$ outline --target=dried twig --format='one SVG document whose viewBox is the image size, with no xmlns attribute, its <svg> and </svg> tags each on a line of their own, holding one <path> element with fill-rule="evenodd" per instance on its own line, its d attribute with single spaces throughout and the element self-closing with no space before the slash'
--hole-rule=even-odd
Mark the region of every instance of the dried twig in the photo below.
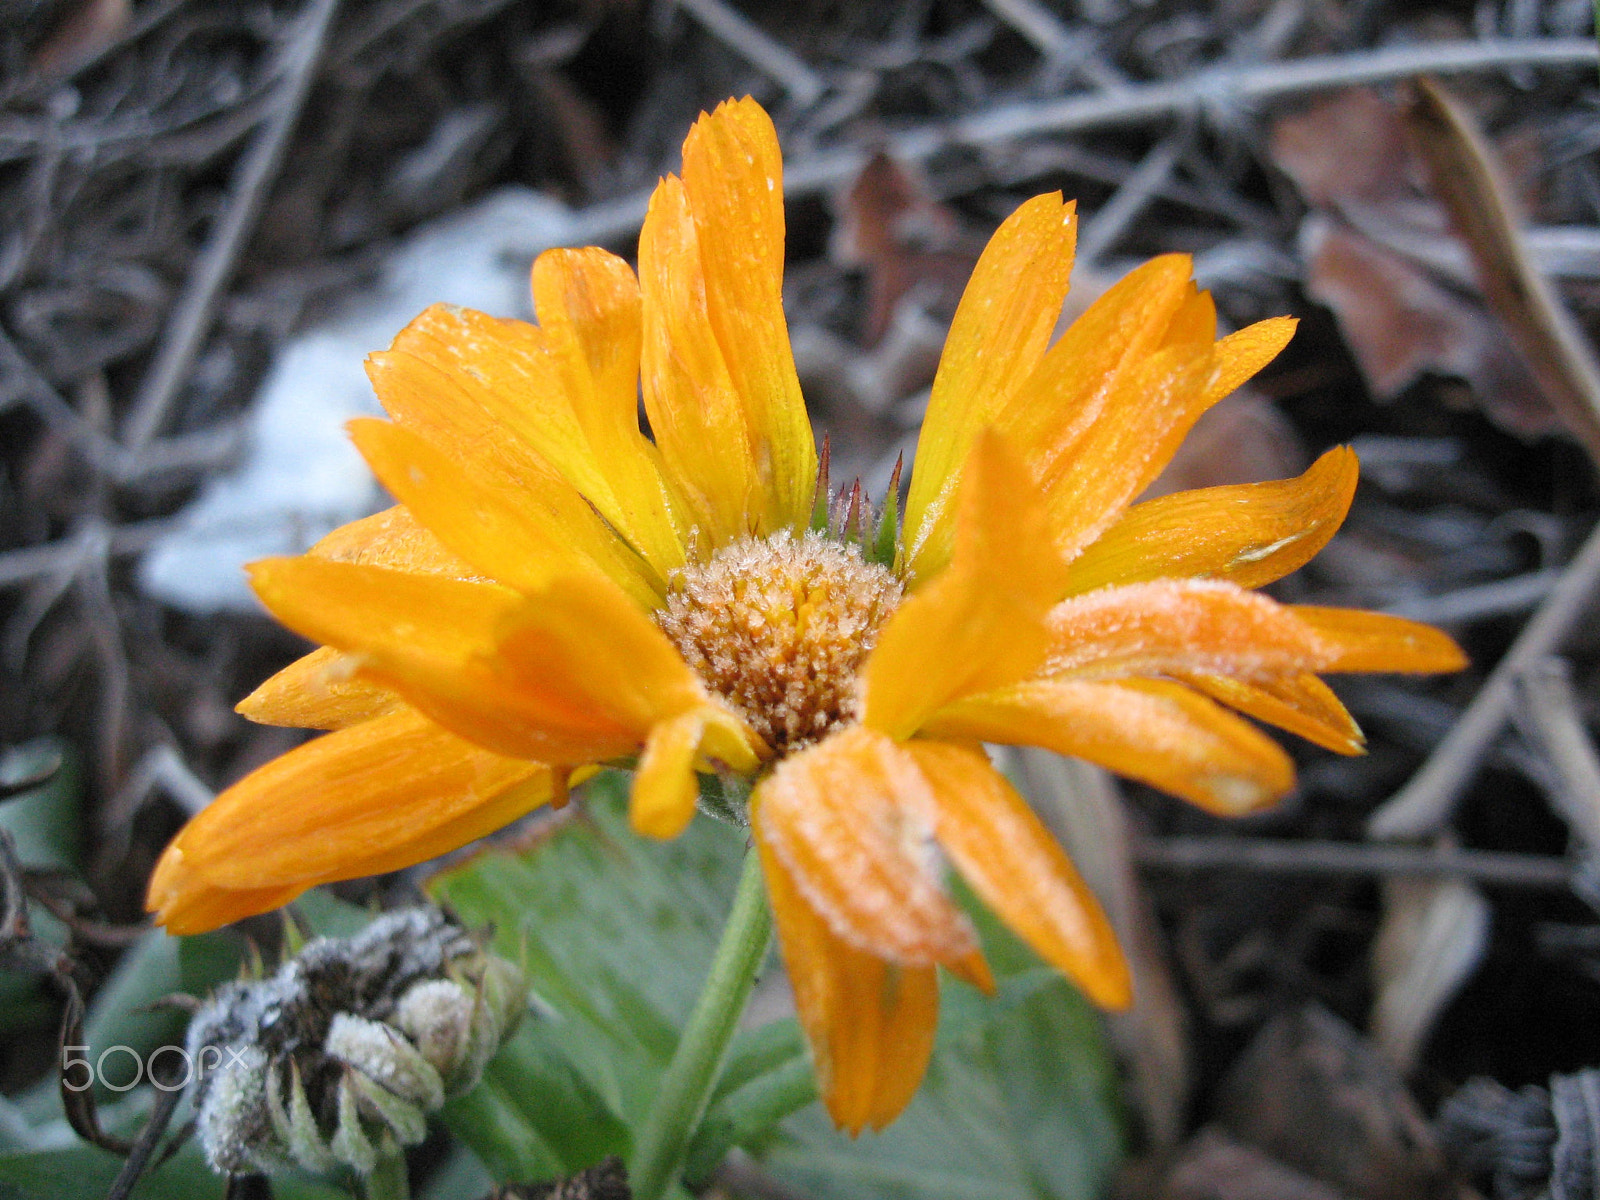
<svg viewBox="0 0 1600 1200">
<path fill-rule="evenodd" d="M 1052 101 L 1001 106 L 972 116 L 911 129 L 891 137 L 882 149 L 901 161 L 922 162 L 953 146 L 985 147 L 1027 137 L 1148 123 L 1218 103 L 1244 104 L 1363 83 L 1383 82 L 1428 73 L 1439 75 L 1493 71 L 1516 66 L 1572 67 L 1594 65 L 1600 56 L 1594 40 L 1578 38 L 1464 41 L 1381 49 L 1365 53 L 1324 56 L 1246 67 L 1216 65 L 1176 81 L 1134 85 Z M 852 148 L 829 151 L 785 165 L 784 187 L 790 198 L 827 192 L 852 182 L 870 159 L 870 152 Z M 615 242 L 637 233 L 649 203 L 648 190 L 589 207 L 572 224 L 568 244 Z"/>
<path fill-rule="evenodd" d="M 1485 681 L 1472 703 L 1411 781 L 1375 812 L 1368 823 L 1368 835 L 1377 838 L 1419 838 L 1438 831 L 1446 822 L 1463 786 L 1471 779 L 1509 718 L 1517 678 L 1536 662 L 1553 653 L 1592 604 L 1600 587 L 1600 529 L 1597 525 L 1557 585 Z"/>
<path fill-rule="evenodd" d="M 1589 854 L 1600 854 L 1600 758 L 1579 714 L 1579 702 L 1565 660 L 1551 657 L 1534 662 L 1517 680 L 1521 700 L 1512 713 L 1518 728 L 1541 749 L 1551 765 L 1554 784 L 1551 799 Z"/>
<path fill-rule="evenodd" d="M 137 456 L 161 428 L 209 330 L 215 305 L 250 235 L 309 92 L 338 0 L 310 0 L 299 26 L 284 48 L 279 66 L 280 88 L 262 129 L 238 165 L 227 206 L 192 271 L 183 296 L 165 332 L 158 355 L 149 368 L 125 428 L 124 445 Z"/>
<path fill-rule="evenodd" d="M 1557 585 L 1565 572 L 1560 568 L 1545 568 L 1488 583 L 1464 587 L 1434 596 L 1411 598 L 1386 606 L 1384 611 L 1413 620 L 1433 624 L 1462 624 L 1487 618 L 1514 614 L 1536 608 Z"/>
<path fill-rule="evenodd" d="M 1267 874 L 1299 874 L 1321 876 L 1404 876 L 1433 878 L 1458 877 L 1485 884 L 1550 890 L 1570 888 L 1575 870 L 1562 859 L 1538 855 L 1442 847 L 1423 848 L 1324 841 L 1296 841 L 1253 838 L 1193 836 L 1141 840 L 1135 850 L 1141 867 L 1165 871 L 1228 870 Z"/>
</svg>

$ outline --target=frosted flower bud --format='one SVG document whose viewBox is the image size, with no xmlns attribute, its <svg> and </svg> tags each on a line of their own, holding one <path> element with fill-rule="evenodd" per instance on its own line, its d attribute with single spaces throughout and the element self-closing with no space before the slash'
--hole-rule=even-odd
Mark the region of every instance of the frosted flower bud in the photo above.
<svg viewBox="0 0 1600 1200">
<path fill-rule="evenodd" d="M 228 1174 L 281 1170 L 291 1164 L 316 1172 L 342 1165 L 367 1175 L 379 1161 L 425 1138 L 427 1117 L 452 1096 L 473 1086 L 526 1007 L 527 986 L 521 970 L 485 951 L 436 909 L 411 909 L 382 916 L 352 939 L 314 939 L 268 978 L 224 985 L 195 1016 L 186 1041 L 197 1067 L 194 1097 L 200 1141 L 214 1170 Z"/>
</svg>

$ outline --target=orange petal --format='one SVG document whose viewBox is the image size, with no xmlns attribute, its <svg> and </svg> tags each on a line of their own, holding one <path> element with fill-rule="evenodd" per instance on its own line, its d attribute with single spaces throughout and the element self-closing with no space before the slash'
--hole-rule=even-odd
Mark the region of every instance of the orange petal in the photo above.
<svg viewBox="0 0 1600 1200">
<path fill-rule="evenodd" d="M 565 482 L 552 477 L 528 479 L 518 486 L 479 477 L 471 467 L 442 453 L 417 433 L 389 421 L 357 418 L 348 425 L 353 440 L 380 481 L 443 542 L 484 575 L 522 591 L 538 590 L 557 577 L 588 572 L 604 573 L 645 609 L 657 605 L 665 591 L 660 575 L 606 529 L 582 497 Z M 582 526 L 587 533 L 574 540 L 573 528 Z"/>
<path fill-rule="evenodd" d="M 809 519 L 817 466 L 815 446 L 791 352 L 782 296 L 785 237 L 781 152 L 771 120 L 759 104 L 749 98 L 721 103 L 713 114 L 700 116 L 684 143 L 682 182 L 698 236 L 706 312 L 743 413 L 765 503 L 763 529 L 803 528 Z"/>
<path fill-rule="evenodd" d="M 474 376 L 465 369 L 451 375 L 433 363 L 406 351 L 369 355 L 366 370 L 384 406 L 397 423 L 432 448 L 435 459 L 456 464 L 484 491 L 503 494 L 528 493 L 543 515 L 541 525 L 550 539 L 569 547 L 569 553 L 611 569 L 629 558 L 620 547 L 617 535 L 579 491 L 474 397 Z M 439 489 L 438 472 L 407 489 L 395 473 L 410 467 L 403 461 L 393 463 L 393 448 L 388 451 L 389 482 L 423 496 Z M 371 427 L 362 423 L 363 432 L 370 435 Z"/>
<path fill-rule="evenodd" d="M 756 789 L 756 838 L 783 866 L 806 901 L 840 937 L 874 956 L 907 966 L 957 962 L 977 947 L 971 925 L 945 892 L 935 871 L 931 830 L 926 817 L 933 802 L 914 760 L 885 736 L 856 725 L 781 761 Z"/>
<path fill-rule="evenodd" d="M 1451 672 L 1463 669 L 1470 661 L 1452 638 L 1436 628 L 1398 617 L 1368 611 L 1300 605 L 1290 607 L 1295 616 L 1315 630 L 1327 648 L 1328 657 L 1316 667 L 1322 672 L 1367 672 L 1422 673 Z"/>
<path fill-rule="evenodd" d="M 1063 601 L 1050 612 L 1051 649 L 1043 674 L 1099 679 L 1193 671 L 1258 678 L 1319 668 L 1325 653 L 1322 639 L 1290 609 L 1266 597 L 1217 580 L 1169 579 L 1102 589 Z"/>
<path fill-rule="evenodd" d="M 863 671 L 863 723 L 899 739 L 912 735 L 930 713 L 957 698 L 1001 686 L 1028 675 L 1042 660 L 1046 642 L 1043 618 L 1061 592 L 1066 568 L 1050 551 L 1041 500 L 1027 472 L 1000 436 L 991 430 L 979 434 L 965 469 L 955 527 L 955 549 L 948 568 L 900 606 L 885 625 Z"/>
<path fill-rule="evenodd" d="M 191 872 L 215 887 L 251 890 L 316 883 L 409 865 L 479 836 L 542 803 L 550 794 L 550 769 L 542 764 L 502 757 L 455 737 L 413 712 L 402 712 L 317 738 L 264 765 L 224 792 L 181 831 L 166 853 L 179 859 L 182 874 Z"/>
<path fill-rule="evenodd" d="M 995 771 L 981 751 L 919 739 L 904 746 L 920 765 L 935 802 L 932 814 L 936 836 L 962 876 L 991 909 L 1046 961 L 1075 981 L 1092 1000 L 1105 1007 L 1123 1008 L 1132 1000 L 1129 971 L 1103 910 L 1056 840 L 1044 828 L 1022 797 Z"/>
<path fill-rule="evenodd" d="M 662 180 L 653 195 L 639 241 L 644 336 L 642 364 L 643 400 L 670 482 L 707 540 L 703 553 L 752 532 L 765 531 L 766 502 L 750 442 L 746 414 L 707 311 L 706 285 L 697 230 L 681 180 L 670 176 Z"/>
<path fill-rule="evenodd" d="M 171 936 L 185 936 L 207 932 L 242 919 L 282 907 L 307 890 L 310 885 L 257 889 L 228 889 L 210 884 L 188 867 L 181 855 L 168 851 L 158 862 L 147 892 L 146 907 Z"/>
<path fill-rule="evenodd" d="M 1076 444 L 1102 415 L 1118 379 L 1155 351 L 1191 294 L 1192 261 L 1188 255 L 1163 255 L 1141 266 L 1110 288 L 1069 326 L 1004 408 L 997 424 L 1029 451 L 1030 464 L 1042 479 L 1058 476 Z"/>
<path fill-rule="evenodd" d="M 546 329 L 451 306 L 435 305 L 419 316 L 397 337 L 390 354 L 369 357 L 369 372 L 387 411 L 466 463 L 488 456 L 513 477 L 555 475 L 580 492 L 663 575 L 682 561 L 652 449 L 637 427 L 636 380 L 639 321 L 637 288 L 626 264 L 601 250 L 552 252 L 558 256 L 535 268 L 534 289 Z"/>
<path fill-rule="evenodd" d="M 1033 198 L 1018 208 L 998 229 L 983 252 L 966 287 L 947 337 L 916 451 L 904 522 L 912 575 L 930 577 L 948 560 L 953 530 L 949 527 L 961 472 L 980 428 L 991 425 L 1043 356 L 1068 290 L 1077 225 L 1074 205 L 1055 193 Z"/>
<path fill-rule="evenodd" d="M 306 558 L 270 559 L 251 566 L 253 586 L 267 607 L 288 627 L 325 644 L 360 656 L 360 673 L 388 686 L 447 729 L 502 754 L 567 765 L 601 760 L 636 751 L 655 718 L 622 725 L 602 697 L 598 704 L 588 683 L 582 646 L 569 647 L 562 668 L 533 674 L 522 673 L 500 647 L 501 630 L 531 619 L 543 603 L 523 600 L 507 589 Z M 604 646 L 613 632 L 603 621 L 622 607 L 637 622 L 649 620 L 609 583 L 576 579 L 564 581 L 558 592 L 606 593 L 608 606 L 583 632 L 588 643 Z"/>
<path fill-rule="evenodd" d="M 333 561 L 356 563 L 414 573 L 465 579 L 477 577 L 471 565 L 449 550 L 401 504 L 335 529 L 310 548 L 308 555 Z"/>
<path fill-rule="evenodd" d="M 1336 753 L 1353 755 L 1365 752 L 1365 738 L 1357 724 L 1328 686 L 1311 674 L 1247 681 L 1227 676 L 1185 672 L 1176 674 L 1182 681 L 1228 706 L 1258 720 L 1277 726 Z"/>
<path fill-rule="evenodd" d="M 339 729 L 395 711 L 404 704 L 391 689 L 354 676 L 359 662 L 336 650 L 323 646 L 277 672 L 237 705 L 235 710 L 251 721 L 269 725 L 330 730 Z"/>
<path fill-rule="evenodd" d="M 919 1087 L 931 1055 L 937 1024 L 938 986 L 933 966 L 905 966 L 885 961 L 842 940 L 808 903 L 778 856 L 757 837 L 783 959 L 794 992 L 797 1012 L 812 1053 L 820 1092 L 834 1123 L 854 1136 L 869 1125 L 880 1130 L 902 1112 Z"/>
<path fill-rule="evenodd" d="M 1159 475 L 1195 422 L 1209 405 L 1208 384 L 1214 369 L 1213 349 L 1202 343 L 1184 343 L 1161 349 L 1118 375 L 1108 390 L 1102 413 L 1073 445 L 1070 456 L 1039 475 L 1047 497 L 1050 524 L 1058 550 L 1069 562 L 1111 525 L 1129 503 Z"/>
<path fill-rule="evenodd" d="M 1160 680 L 1085 681 L 1035 680 L 952 705 L 926 724 L 928 736 L 1035 745 L 1087 760 L 1183 798 L 1219 815 L 1238 815 L 1268 805 L 1293 787 L 1293 767 L 1285 752 L 1267 736 L 1184 685 Z"/>
<path fill-rule="evenodd" d="M 1163 577 L 1205 576 L 1223 579 L 1248 589 L 1263 586 L 1299 568 L 1324 547 L 1344 520 L 1357 484 L 1358 466 L 1354 452 L 1340 446 L 1322 455 L 1303 475 L 1289 480 L 1219 487 L 1176 493 L 1134 506 L 1070 564 L 1069 587 L 1074 595 L 1108 585 L 1135 583 Z"/>
</svg>

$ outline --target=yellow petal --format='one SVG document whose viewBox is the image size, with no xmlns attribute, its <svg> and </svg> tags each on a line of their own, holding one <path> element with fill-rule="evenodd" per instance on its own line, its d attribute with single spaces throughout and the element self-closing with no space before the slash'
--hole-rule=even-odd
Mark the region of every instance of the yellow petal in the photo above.
<svg viewBox="0 0 1600 1200">
<path fill-rule="evenodd" d="M 348 423 L 351 437 L 378 478 L 415 516 L 480 573 L 523 592 L 541 589 L 555 578 L 587 572 L 603 573 L 645 609 L 655 607 L 664 593 L 664 583 L 651 567 L 605 528 L 580 495 L 564 482 L 551 477 L 526 479 L 519 485 L 480 477 L 471 466 L 451 459 L 413 431 L 386 420 L 358 419 Z M 575 527 L 587 531 L 580 538 L 571 537 Z"/>
<path fill-rule="evenodd" d="M 556 475 L 582 494 L 662 575 L 682 562 L 654 455 L 637 424 L 636 381 L 639 322 L 637 287 L 626 264 L 600 250 L 550 252 L 554 257 L 535 265 L 534 288 L 546 329 L 453 306 L 435 305 L 416 318 L 395 340 L 391 353 L 429 370 L 408 372 L 383 366 L 388 354 L 368 358 L 385 376 L 373 380 L 387 411 L 463 461 L 488 452 L 516 467 L 533 460 L 538 475 Z M 442 391 L 436 381 L 441 376 L 451 384 Z"/>
<path fill-rule="evenodd" d="M 1208 408 L 1249 380 L 1276 357 L 1293 337 L 1299 320 L 1291 317 L 1274 317 L 1258 322 L 1224 338 L 1215 345 L 1217 371 L 1208 386 L 1204 407 Z"/>
<path fill-rule="evenodd" d="M 920 739 L 904 746 L 921 768 L 933 797 L 934 833 L 959 872 L 984 902 L 1046 961 L 1071 978 L 1095 1003 L 1112 1008 L 1124 1008 L 1132 998 L 1128 968 L 1100 905 L 1055 839 L 1045 830 L 1026 803 L 993 768 L 981 751 Z"/>
<path fill-rule="evenodd" d="M 1065 566 L 1052 554 L 1039 495 L 1025 468 L 999 435 L 985 430 L 976 440 L 963 477 L 956 522 L 954 553 L 946 570 L 903 603 L 885 625 L 863 671 L 863 723 L 901 740 L 915 732 L 929 713 L 959 697 L 987 691 L 1026 676 L 1041 662 L 1046 644 L 1043 618 L 1062 590 Z"/>
<path fill-rule="evenodd" d="M 868 1125 L 881 1129 L 901 1113 L 919 1087 L 930 1058 L 937 1024 L 938 991 L 935 968 L 891 964 L 842 940 L 807 903 L 782 861 L 757 837 L 784 964 L 794 992 L 797 1012 L 812 1054 L 819 1090 L 833 1122 L 854 1136 Z"/>
<path fill-rule="evenodd" d="M 1469 664 L 1466 655 L 1450 637 L 1436 628 L 1397 617 L 1368 611 L 1299 605 L 1290 607 L 1295 616 L 1315 630 L 1327 648 L 1327 656 L 1316 668 L 1323 672 L 1362 672 L 1429 673 L 1459 671 Z"/>
<path fill-rule="evenodd" d="M 1054 193 L 1033 198 L 1018 208 L 998 229 L 981 256 L 966 287 L 947 336 L 916 451 L 904 522 L 912 574 L 930 576 L 948 560 L 952 531 L 949 527 L 962 468 L 980 428 L 993 424 L 1043 355 L 1068 290 L 1076 232 L 1075 206 Z"/>
<path fill-rule="evenodd" d="M 328 647 L 321 647 L 277 672 L 237 705 L 235 710 L 251 721 L 269 725 L 336 730 L 395 711 L 404 704 L 392 690 L 354 676 L 358 661 Z"/>
<path fill-rule="evenodd" d="M 332 561 L 358 563 L 414 573 L 465 579 L 477 577 L 471 565 L 449 550 L 401 504 L 335 529 L 311 547 L 307 554 Z"/>
<path fill-rule="evenodd" d="M 1324 547 L 1344 520 L 1357 484 L 1358 466 L 1354 452 L 1340 446 L 1322 455 L 1303 475 L 1290 480 L 1227 486 L 1176 493 L 1134 506 L 1070 564 L 1069 591 L 1080 594 L 1106 585 L 1135 583 L 1163 577 L 1211 576 L 1248 588 L 1261 587 L 1299 568 Z"/>
<path fill-rule="evenodd" d="M 780 862 L 809 906 L 843 939 L 879 958 L 906 965 L 929 965 L 961 961 L 977 947 L 970 924 L 944 891 L 930 855 L 932 832 L 925 815 L 933 802 L 915 761 L 887 737 L 856 725 L 781 761 L 756 788 L 754 828 L 758 841 Z"/>
<path fill-rule="evenodd" d="M 1036 680 L 954 704 L 929 721 L 924 732 L 933 737 L 1035 745 L 1090 761 L 1181 797 L 1220 815 L 1241 815 L 1269 804 L 1293 787 L 1293 766 L 1284 751 L 1263 733 L 1180 683 L 1140 679 L 1116 681 Z"/>
<path fill-rule="evenodd" d="M 471 840 L 542 803 L 550 795 L 550 769 L 542 764 L 502 757 L 457 738 L 413 712 L 402 712 L 317 738 L 264 765 L 222 793 L 181 831 L 166 853 L 180 855 L 184 868 L 216 887 L 251 890 L 321 882 L 405 866 Z M 463 820 L 485 812 L 488 818 L 462 824 Z"/>
<path fill-rule="evenodd" d="M 591 455 L 561 468 L 607 519 L 663 577 L 683 563 L 682 537 L 675 524 L 656 449 L 640 431 L 638 416 L 639 357 L 642 333 L 638 282 L 627 263 L 599 248 L 546 250 L 533 264 L 532 287 L 539 320 Z"/>
<path fill-rule="evenodd" d="M 698 235 L 707 314 L 743 412 L 765 504 L 763 529 L 803 528 L 809 520 L 817 466 L 816 450 L 791 352 L 782 296 L 785 237 L 781 152 L 772 122 L 760 105 L 748 98 L 720 104 L 713 114 L 700 116 L 683 147 L 683 187 Z"/>
<path fill-rule="evenodd" d="M 1289 608 L 1261 595 L 1215 580 L 1171 579 L 1102 589 L 1063 601 L 1050 612 L 1051 649 L 1043 674 L 1100 679 L 1194 671 L 1258 678 L 1317 669 L 1325 658 L 1324 641 Z"/>
<path fill-rule="evenodd" d="M 696 810 L 699 784 L 693 769 L 704 727 L 704 720 L 700 712 L 691 712 L 657 724 L 649 734 L 632 783 L 630 798 L 630 821 L 635 831 L 643 835 L 666 839 L 676 837 L 689 824 Z"/>
<path fill-rule="evenodd" d="M 625 552 L 613 531 L 578 490 L 475 400 L 471 392 L 473 376 L 464 371 L 453 375 L 408 352 L 394 351 L 369 356 L 366 370 L 387 412 L 413 436 L 405 445 L 426 444 L 440 462 L 451 462 L 475 482 L 481 493 L 527 493 L 527 504 L 542 511 L 541 526 L 550 540 L 569 547 L 569 553 L 621 573 L 621 563 L 638 561 Z M 370 448 L 379 453 L 393 484 L 420 498 L 432 498 L 427 519 L 448 515 L 443 499 L 433 495 L 449 483 L 419 470 L 423 481 L 408 487 L 399 472 L 411 469 L 388 442 L 380 444 L 371 424 L 357 423 Z"/>
<path fill-rule="evenodd" d="M 1353 755 L 1364 753 L 1365 740 L 1360 728 L 1331 690 L 1314 675 L 1304 674 L 1274 679 L 1247 681 L 1227 676 L 1185 672 L 1175 674 L 1179 679 L 1216 700 L 1249 716 L 1294 733 L 1317 745 L 1341 754 Z"/>
<path fill-rule="evenodd" d="M 693 817 L 699 792 L 698 771 L 710 772 L 725 769 L 744 774 L 753 773 L 770 753 L 756 734 L 738 717 L 716 700 L 691 711 L 657 723 L 650 731 L 634 777 L 630 800 L 630 819 L 635 832 L 664 839 L 678 836 Z"/>
<path fill-rule="evenodd" d="M 583 671 L 584 647 L 569 646 L 562 670 L 528 675 L 501 649 L 501 633 L 543 606 L 498 586 L 460 582 L 308 558 L 270 559 L 251 566 L 253 586 L 267 607 L 288 627 L 326 645 L 358 655 L 362 674 L 388 686 L 445 728 L 502 754 L 570 765 L 606 759 L 637 750 L 654 719 L 620 723 L 603 696 L 597 700 Z M 576 579 L 562 582 L 582 598 L 600 590 L 611 598 L 610 607 L 583 631 L 588 643 L 603 644 L 612 634 L 603 619 L 621 607 L 639 622 L 649 620 L 610 584 Z"/>
</svg>

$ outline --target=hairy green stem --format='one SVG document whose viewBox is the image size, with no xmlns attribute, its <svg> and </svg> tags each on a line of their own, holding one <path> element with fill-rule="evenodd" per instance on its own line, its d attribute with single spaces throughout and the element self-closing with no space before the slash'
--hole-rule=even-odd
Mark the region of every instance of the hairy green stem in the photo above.
<svg viewBox="0 0 1600 1200">
<path fill-rule="evenodd" d="M 659 1200 L 681 1171 L 688 1146 L 704 1114 L 726 1052 L 766 954 L 771 932 L 771 919 L 757 853 L 753 846 L 747 855 L 728 919 L 701 993 L 660 1084 L 653 1107 L 641 1131 L 629 1178 L 634 1200 Z"/>
<path fill-rule="evenodd" d="M 393 1154 L 383 1155 L 379 1158 L 372 1173 L 365 1179 L 364 1190 L 366 1200 L 409 1200 L 409 1183 L 407 1165 L 403 1151 L 396 1150 Z"/>
</svg>

